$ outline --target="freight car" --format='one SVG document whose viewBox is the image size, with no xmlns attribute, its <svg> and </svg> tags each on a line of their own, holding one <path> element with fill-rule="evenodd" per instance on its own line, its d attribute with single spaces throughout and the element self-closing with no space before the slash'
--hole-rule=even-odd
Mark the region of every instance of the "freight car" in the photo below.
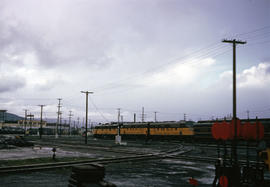
<svg viewBox="0 0 270 187">
<path fill-rule="evenodd" d="M 119 125 L 115 123 L 102 125 L 100 126 L 95 127 L 93 133 L 95 137 L 110 138 L 114 138 L 118 133 L 124 138 L 130 138 L 139 139 L 143 138 L 152 139 L 184 139 L 189 138 L 189 137 L 194 135 L 194 132 L 192 127 L 194 122 L 190 121 L 182 121 L 180 122 L 156 122 L 134 123 L 123 123 Z"/>
</svg>

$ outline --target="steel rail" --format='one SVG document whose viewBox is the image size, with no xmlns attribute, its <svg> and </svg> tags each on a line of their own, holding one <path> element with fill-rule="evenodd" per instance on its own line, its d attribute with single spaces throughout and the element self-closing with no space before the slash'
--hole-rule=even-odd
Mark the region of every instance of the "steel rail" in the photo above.
<svg viewBox="0 0 270 187">
<path fill-rule="evenodd" d="M 114 158 L 93 159 L 89 160 L 79 161 L 61 162 L 55 163 L 35 164 L 28 165 L 14 166 L 4 167 L 0 167 L 0 174 L 7 174 L 14 173 L 27 172 L 44 170 L 62 168 L 66 168 L 78 165 L 85 165 L 93 163 L 105 164 L 116 163 L 131 161 L 138 161 L 152 159 L 162 159 L 176 152 L 178 152 L 183 149 L 183 146 L 180 147 L 173 150 L 168 150 L 153 154 L 147 154 L 135 156 L 129 156 Z M 186 150 L 188 151 L 183 151 L 180 153 L 177 155 L 184 154 L 190 151 L 191 150 Z"/>
<path fill-rule="evenodd" d="M 43 145 L 55 147 L 71 148 L 82 149 L 90 149 L 100 151 L 112 152 L 119 153 L 131 154 L 140 155 L 146 154 L 145 152 L 131 151 L 126 150 L 122 149 L 113 148 L 109 147 L 105 147 L 101 146 L 102 147 L 94 146 L 94 147 L 90 145 L 77 145 L 61 144 L 57 144 L 43 143 L 39 143 L 41 142 L 37 143 L 36 142 L 35 146 L 39 146 Z"/>
</svg>

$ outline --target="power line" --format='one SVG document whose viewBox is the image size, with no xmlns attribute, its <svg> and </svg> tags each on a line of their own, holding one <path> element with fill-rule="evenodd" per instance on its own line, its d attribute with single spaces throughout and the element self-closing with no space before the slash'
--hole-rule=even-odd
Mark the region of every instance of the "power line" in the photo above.
<svg viewBox="0 0 270 187">
<path fill-rule="evenodd" d="M 269 29 L 270 29 L 270 25 L 269 25 L 256 29 L 243 33 L 234 35 L 233 38 L 239 37 L 239 36 L 243 37 L 245 35 L 258 32 L 262 30 Z"/>
<path fill-rule="evenodd" d="M 100 111 L 96 105 L 93 101 L 93 100 L 90 99 L 90 103 L 91 102 L 95 109 L 105 121 L 109 122 L 109 121 L 102 113 L 101 111 L 100 113 Z"/>
<path fill-rule="evenodd" d="M 129 91 L 140 88 L 141 87 L 135 86 L 130 86 L 130 88 L 124 88 L 121 90 L 112 91 L 109 89 L 115 89 L 120 87 L 118 86 L 113 86 L 115 87 L 111 86 L 113 87 L 107 88 L 107 90 L 99 91 L 98 93 L 100 94 L 97 96 L 101 96 L 106 94 L 106 92 L 110 91 L 110 95 L 114 93 L 118 93 L 121 92 L 121 93 Z M 192 66 L 198 64 L 200 61 L 200 59 L 197 60 L 191 63 L 187 61 L 180 63 L 177 64 L 181 65 L 188 64 Z M 220 53 L 213 55 L 212 56 L 212 57 L 216 57 L 224 54 L 230 51 L 231 51 L 231 49 L 227 49 L 229 50 L 223 51 Z M 167 76 L 171 76 L 173 75 L 169 75 Z"/>
<path fill-rule="evenodd" d="M 154 68 L 149 69 L 143 72 L 138 73 L 121 80 L 115 81 L 113 81 L 109 83 L 104 85 L 105 86 L 95 88 L 95 90 L 107 88 L 105 87 L 115 87 L 115 83 L 117 83 L 125 81 L 136 78 L 137 77 L 142 75 L 143 74 L 149 73 L 151 71 L 156 70 L 168 65 L 169 64 L 175 63 L 177 61 L 182 60 L 190 56 L 202 51 L 208 49 L 208 50 L 211 49 L 213 50 L 214 49 L 217 47 L 218 47 L 219 50 L 220 47 L 225 48 L 222 46 L 220 46 L 220 44 L 215 43 L 210 45 L 211 47 L 206 47 L 193 52 L 189 54 L 183 56 L 179 58 L 176 58 L 167 62 L 164 64 L 157 66 Z M 215 47 L 212 47 L 213 45 Z M 216 45 L 217 45 L 219 46 L 215 46 Z"/>
<path fill-rule="evenodd" d="M 133 79 L 139 75 L 148 73 L 154 70 L 160 69 L 166 65 L 173 63 L 174 63 L 177 61 L 182 60 L 192 55 L 193 58 L 201 58 L 206 57 L 210 55 L 214 52 L 214 53 L 221 52 L 220 54 L 214 54 L 214 56 L 218 56 L 227 52 L 227 50 L 225 51 L 217 51 L 219 50 L 224 48 L 224 47 L 219 45 L 219 44 L 214 43 L 210 45 L 208 45 L 208 46 L 198 50 L 194 51 L 191 53 L 182 57 L 178 58 L 176 58 L 166 63 L 150 69 L 144 72 L 136 74 L 121 80 L 115 81 L 112 82 L 107 84 L 102 87 L 96 88 L 97 89 L 110 89 L 120 87 L 114 84 L 132 79 Z M 248 35 L 249 34 L 256 33 L 263 30 L 270 28 L 270 26 L 266 26 L 264 27 L 250 31 L 245 33 L 237 34 L 236 36 Z M 260 33 L 258 36 L 258 34 L 252 37 L 255 38 L 266 34 L 268 33 Z M 197 54 L 200 52 L 206 51 L 204 50 L 207 50 L 206 53 L 202 54 Z M 195 56 L 198 55 L 200 56 Z M 101 91 L 96 91 L 99 92 Z M 250 35 L 249 37 L 251 37 Z M 249 39 L 248 37 L 247 39 Z"/>
<path fill-rule="evenodd" d="M 249 46 L 254 45 L 262 44 L 266 43 L 270 43 L 270 41 L 264 41 L 260 42 L 250 43 Z"/>
</svg>

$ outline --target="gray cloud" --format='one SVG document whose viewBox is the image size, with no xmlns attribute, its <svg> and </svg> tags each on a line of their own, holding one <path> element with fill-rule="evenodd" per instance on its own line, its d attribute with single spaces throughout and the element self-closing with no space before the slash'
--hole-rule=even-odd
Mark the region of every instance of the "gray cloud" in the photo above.
<svg viewBox="0 0 270 187">
<path fill-rule="evenodd" d="M 268 67 L 265 69 L 266 74 L 270 74 L 270 66 L 266 66 Z"/>
<path fill-rule="evenodd" d="M 22 77 L 18 77 L 12 76 L 14 77 L 8 76 L 0 76 L 0 83 L 1 81 L 0 88 L 0 93 L 15 91 L 20 88 L 23 88 L 25 85 L 25 81 Z"/>
</svg>

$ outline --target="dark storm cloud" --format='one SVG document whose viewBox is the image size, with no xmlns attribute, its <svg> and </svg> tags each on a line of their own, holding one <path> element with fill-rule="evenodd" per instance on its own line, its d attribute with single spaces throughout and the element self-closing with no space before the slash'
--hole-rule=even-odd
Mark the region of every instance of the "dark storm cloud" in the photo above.
<svg viewBox="0 0 270 187">
<path fill-rule="evenodd" d="M 116 54 L 116 60 L 119 55 L 126 51 L 127 55 L 134 53 L 140 54 L 141 58 L 140 60 L 144 67 L 145 58 L 143 53 L 152 49 L 153 53 L 158 53 L 166 48 L 174 46 L 185 45 L 182 37 L 175 37 L 179 30 L 178 24 L 175 24 L 175 19 L 170 18 L 178 17 L 183 22 L 188 16 L 190 25 L 181 28 L 182 34 L 187 33 L 197 25 L 197 21 L 192 19 L 189 15 L 195 12 L 189 7 L 187 11 L 178 4 L 181 14 L 174 7 L 173 12 L 170 6 L 166 6 L 160 1 L 149 1 L 143 6 L 135 1 L 126 2 L 122 1 L 109 2 L 105 1 L 98 3 L 94 1 L 80 1 L 74 2 L 68 1 L 60 8 L 58 3 L 49 2 L 42 5 L 33 1 L 27 1 L 14 3 L 6 1 L 6 9 L 10 11 L 1 14 L 10 19 L 4 19 L 0 22 L 0 26 L 6 34 L 2 35 L 1 50 L 13 48 L 12 55 L 24 53 L 34 53 L 38 59 L 38 63 L 43 66 L 52 68 L 58 65 L 84 65 L 105 68 L 103 67 L 116 61 L 111 55 L 115 53 L 114 49 L 116 45 L 120 54 Z M 132 66 L 134 59 L 128 59 L 124 63 Z M 29 11 L 29 16 L 21 9 L 15 7 L 15 5 Z M 43 11 L 50 7 L 50 12 Z M 183 18 L 183 11 L 188 14 Z M 164 32 L 169 32 L 165 36 Z"/>
<path fill-rule="evenodd" d="M 92 41 L 88 38 L 82 39 L 78 41 L 68 41 L 68 37 L 65 41 L 56 41 L 52 38 L 47 38 L 42 35 L 42 33 L 34 33 L 31 27 L 26 24 L 22 25 L 21 23 L 17 22 L 14 24 L 9 24 L 8 21 L 4 22 L 0 20 L 0 63 L 7 63 L 8 59 L 4 58 L 6 56 L 23 56 L 30 53 L 35 55 L 37 60 L 36 63 L 42 67 L 49 68 L 53 68 L 59 65 L 67 65 L 82 64 L 93 65 L 99 67 L 106 65 L 106 63 L 110 62 L 111 58 L 106 55 L 104 49 L 107 48 L 103 46 L 97 41 Z"/>
<path fill-rule="evenodd" d="M 49 48 L 49 46 L 45 46 L 42 40 L 30 30 L 19 23 L 13 24 L 15 25 L 9 24 L 7 23 L 9 22 L 4 22 L 0 20 L 0 54 L 2 54 L 2 56 L 16 56 L 18 55 L 22 56 L 29 53 L 34 53 L 40 61 L 36 62 L 44 65 L 48 63 L 52 65 L 57 58 L 54 56 Z M 4 58 L 0 59 L 0 63 L 9 63 L 5 61 L 9 59 L 2 59 Z"/>
</svg>

